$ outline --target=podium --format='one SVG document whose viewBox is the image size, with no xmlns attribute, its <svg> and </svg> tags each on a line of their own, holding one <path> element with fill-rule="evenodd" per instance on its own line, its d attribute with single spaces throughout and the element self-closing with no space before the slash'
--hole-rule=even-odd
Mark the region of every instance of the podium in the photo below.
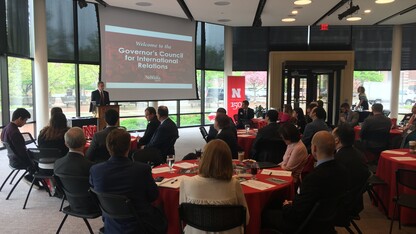
<svg viewBox="0 0 416 234">
<path fill-rule="evenodd" d="M 96 106 L 97 120 L 97 131 L 100 131 L 105 128 L 107 124 L 105 120 L 105 112 L 110 109 L 114 109 L 115 110 L 119 113 L 119 105 L 107 105 L 103 106 Z M 116 126 L 119 126 L 119 121 L 117 121 Z"/>
</svg>

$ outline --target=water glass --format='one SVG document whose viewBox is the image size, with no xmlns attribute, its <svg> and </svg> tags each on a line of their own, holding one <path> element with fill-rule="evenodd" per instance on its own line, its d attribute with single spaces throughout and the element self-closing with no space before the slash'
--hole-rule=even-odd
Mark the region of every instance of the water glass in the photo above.
<svg viewBox="0 0 416 234">
<path fill-rule="evenodd" d="M 248 124 L 245 125 L 246 134 L 248 134 L 250 129 L 250 125 Z"/>
<path fill-rule="evenodd" d="M 173 166 L 175 161 L 175 155 L 167 155 L 167 157 L 166 161 L 169 167 L 169 173 L 174 173 L 174 171 L 172 171 Z"/>
</svg>

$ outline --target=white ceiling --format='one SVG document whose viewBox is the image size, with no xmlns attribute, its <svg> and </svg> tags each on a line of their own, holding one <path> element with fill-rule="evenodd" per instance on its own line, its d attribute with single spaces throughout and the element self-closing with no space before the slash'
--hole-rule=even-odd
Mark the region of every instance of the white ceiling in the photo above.
<svg viewBox="0 0 416 234">
<path fill-rule="evenodd" d="M 183 0 L 189 9 L 194 19 L 198 21 L 230 26 L 252 26 L 258 6 L 260 0 Z M 263 11 L 261 15 L 262 22 L 262 26 L 305 26 L 314 24 L 317 20 L 323 16 L 341 0 L 312 0 L 311 4 L 303 6 L 295 17 L 296 21 L 289 23 L 283 23 L 280 19 L 288 17 L 295 8 L 294 0 L 267 0 Z M 345 4 L 335 12 L 325 18 L 317 24 L 340 25 L 372 25 L 386 18 L 396 14 L 408 8 L 416 5 L 416 0 L 396 0 L 392 3 L 386 4 L 376 4 L 374 0 L 353 0 L 353 5 L 359 5 L 360 9 L 355 15 L 362 17 L 362 21 L 352 22 L 338 19 L 338 15 L 349 8 L 349 3 Z M 104 0 L 108 5 L 118 7 L 184 18 L 188 18 L 187 17 L 177 0 Z M 416 23 L 416 9 L 405 14 L 396 16 L 381 23 L 381 25 L 394 25 L 401 24 Z M 213 4 L 216 2 L 229 2 L 229 4 L 224 6 L 220 6 Z M 140 6 L 135 3 L 146 2 L 151 3 L 151 6 Z M 370 9 L 371 13 L 367 14 L 363 13 L 365 9 Z M 222 19 L 231 20 L 228 22 L 221 22 Z"/>
</svg>

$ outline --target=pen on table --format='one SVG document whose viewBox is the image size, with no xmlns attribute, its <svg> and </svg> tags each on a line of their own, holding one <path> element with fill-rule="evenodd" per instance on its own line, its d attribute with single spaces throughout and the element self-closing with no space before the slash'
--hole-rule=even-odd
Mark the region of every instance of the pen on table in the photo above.
<svg viewBox="0 0 416 234">
<path fill-rule="evenodd" d="M 172 181 L 171 184 L 172 184 L 178 181 L 178 179 L 176 179 Z"/>
<path fill-rule="evenodd" d="M 272 172 L 270 172 L 269 175 L 270 177 L 272 174 Z"/>
</svg>

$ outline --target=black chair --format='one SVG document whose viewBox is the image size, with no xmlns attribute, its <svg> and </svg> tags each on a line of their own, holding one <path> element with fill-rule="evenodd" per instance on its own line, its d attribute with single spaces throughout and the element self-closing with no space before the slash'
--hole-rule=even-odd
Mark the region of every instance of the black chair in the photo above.
<svg viewBox="0 0 416 234">
<path fill-rule="evenodd" d="M 183 233 L 184 225 L 185 224 L 203 231 L 212 232 L 218 232 L 223 231 L 242 226 L 244 229 L 244 234 L 246 227 L 246 207 L 239 205 L 202 205 L 187 203 L 182 203 L 179 207 L 179 212 L 181 232 Z"/>
<path fill-rule="evenodd" d="M 370 199 L 377 207 L 379 203 L 381 205 L 386 216 L 387 218 L 388 216 L 388 212 L 383 202 L 377 193 L 374 189 L 375 186 L 385 186 L 388 184 L 370 171 L 371 172 L 371 176 L 369 178 L 367 182 L 366 190 L 368 195 L 369 195 Z"/>
<path fill-rule="evenodd" d="M 55 174 L 55 179 L 59 187 L 61 187 L 70 206 L 63 207 L 62 211 L 65 215 L 63 219 L 60 224 L 56 233 L 59 234 L 62 227 L 66 220 L 69 215 L 83 219 L 88 228 L 90 233 L 92 234 L 94 233 L 87 219 L 94 219 L 101 216 L 101 212 L 95 201 L 94 201 L 89 192 L 90 185 L 89 182 L 89 177 L 85 176 L 72 176 L 59 174 Z"/>
<path fill-rule="evenodd" d="M 407 113 L 409 114 L 405 114 L 403 118 L 400 122 L 399 125 L 405 126 L 408 122 L 413 114 L 411 113 Z"/>
<path fill-rule="evenodd" d="M 204 126 L 200 126 L 199 128 L 202 136 L 205 141 L 208 142 L 207 137 L 208 137 L 208 133 L 205 128 Z"/>
<path fill-rule="evenodd" d="M 28 145 L 32 143 L 34 143 L 37 148 L 38 146 L 38 144 L 37 146 L 36 141 L 31 134 L 32 133 L 26 132 L 22 132 L 24 133 L 21 133 L 25 141 L 25 144 Z"/>
<path fill-rule="evenodd" d="M 390 115 L 391 111 L 389 110 L 384 110 L 382 111 L 385 116 L 388 117 Z"/>
<path fill-rule="evenodd" d="M 1 187 L 0 188 L 0 192 L 4 186 L 9 179 L 13 174 L 14 172 L 14 175 L 10 181 L 10 185 L 12 184 L 15 178 L 21 170 L 25 172 L 21 175 L 12 188 L 6 198 L 6 200 L 8 200 L 15 189 L 24 176 L 29 172 L 27 167 L 14 167 L 10 165 L 9 166 L 12 170 L 9 174 L 4 181 Z M 15 154 L 8 143 L 7 142 L 3 142 L 3 144 L 5 147 L 7 151 L 7 155 L 9 158 L 12 157 L 16 157 Z"/>
<path fill-rule="evenodd" d="M 27 150 L 30 158 L 39 166 L 33 175 L 33 179 L 26 198 L 23 207 L 24 210 L 26 208 L 27 202 L 35 182 L 38 181 L 42 183 L 44 189 L 48 192 L 49 196 L 52 196 L 46 180 L 54 181 L 53 173 L 54 163 L 61 155 L 61 151 L 56 148 L 32 148 Z"/>
<path fill-rule="evenodd" d="M 278 164 L 279 163 L 283 161 L 283 157 L 285 153 L 287 146 L 285 142 L 283 140 L 279 139 L 260 139 L 255 149 L 254 149 L 256 153 L 253 157 L 256 161 L 263 162 L 270 162 Z"/>
<path fill-rule="evenodd" d="M 412 209 L 416 209 L 416 195 L 402 192 L 401 188 L 407 188 L 416 191 L 416 170 L 398 169 L 396 172 L 396 195 L 393 199 L 395 205 L 393 215 L 391 219 L 390 232 L 388 233 L 392 233 L 393 224 L 395 217 L 397 209 L 398 207 L 398 213 L 399 229 L 401 229 L 400 210 L 401 206 Z"/>
<path fill-rule="evenodd" d="M 143 148 L 145 149 L 141 149 L 134 152 L 132 156 L 133 161 L 141 162 L 149 164 L 152 167 L 157 166 L 163 163 L 164 161 L 161 156 L 160 154 L 160 150 L 159 150 L 156 148 Z"/>
<path fill-rule="evenodd" d="M 123 195 L 118 195 L 105 193 L 101 193 L 96 191 L 92 188 L 90 188 L 89 191 L 95 201 L 100 208 L 103 214 L 110 218 L 115 219 L 124 219 L 135 218 L 137 221 L 138 227 L 140 230 L 144 230 L 142 225 L 138 214 L 132 201 L 127 197 Z"/>
</svg>

